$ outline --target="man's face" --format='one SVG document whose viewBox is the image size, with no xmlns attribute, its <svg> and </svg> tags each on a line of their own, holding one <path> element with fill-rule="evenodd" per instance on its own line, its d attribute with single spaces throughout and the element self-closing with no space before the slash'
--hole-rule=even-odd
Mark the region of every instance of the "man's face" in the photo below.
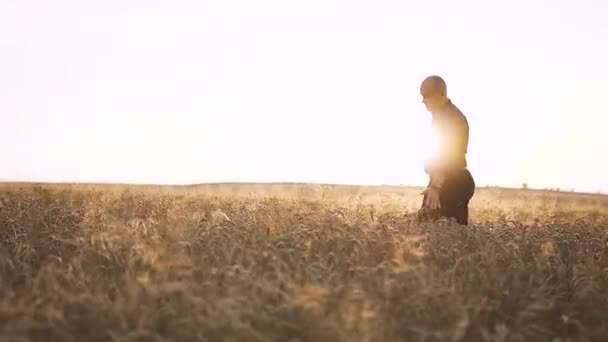
<svg viewBox="0 0 608 342">
<path fill-rule="evenodd" d="M 443 98 L 440 96 L 423 96 L 423 100 L 422 101 L 426 108 L 428 112 L 434 112 L 439 106 L 443 101 Z"/>
</svg>

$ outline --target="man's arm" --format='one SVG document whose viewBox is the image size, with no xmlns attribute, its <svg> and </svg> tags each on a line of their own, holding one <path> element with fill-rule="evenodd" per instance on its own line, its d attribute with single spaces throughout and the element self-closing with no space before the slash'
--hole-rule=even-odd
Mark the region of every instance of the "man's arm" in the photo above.
<svg viewBox="0 0 608 342">
<path fill-rule="evenodd" d="M 467 119 L 463 116 L 455 116 L 444 123 L 445 127 L 441 131 L 441 142 L 439 148 L 438 155 L 431 159 L 425 160 L 425 172 L 431 177 L 431 185 L 440 188 L 445 181 L 446 175 L 450 170 L 457 169 L 461 167 L 465 167 L 465 157 L 467 150 L 469 129 Z"/>
</svg>

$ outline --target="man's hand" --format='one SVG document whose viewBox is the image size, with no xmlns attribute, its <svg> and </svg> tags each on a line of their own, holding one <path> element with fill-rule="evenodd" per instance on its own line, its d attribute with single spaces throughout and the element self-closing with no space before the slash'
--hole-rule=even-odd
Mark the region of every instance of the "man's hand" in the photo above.
<svg viewBox="0 0 608 342">
<path fill-rule="evenodd" d="M 426 196 L 426 199 L 424 205 L 428 208 L 435 210 L 435 209 L 439 209 L 441 206 L 440 201 L 440 197 L 439 188 L 435 186 L 431 185 L 431 186 L 424 190 L 423 194 L 427 195 Z"/>
<path fill-rule="evenodd" d="M 425 198 L 424 206 L 433 210 L 441 208 L 440 199 L 440 190 L 443 185 L 445 181 L 445 176 L 436 173 L 431 176 L 430 186 L 425 189 L 421 194 L 426 195 L 426 200 Z"/>
</svg>

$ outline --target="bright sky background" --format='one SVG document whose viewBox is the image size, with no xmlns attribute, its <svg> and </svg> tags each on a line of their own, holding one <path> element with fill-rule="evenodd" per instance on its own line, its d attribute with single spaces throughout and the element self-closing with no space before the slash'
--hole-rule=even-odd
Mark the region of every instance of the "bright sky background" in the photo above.
<svg viewBox="0 0 608 342">
<path fill-rule="evenodd" d="M 423 1 L 277 0 L 158 1 L 0 0 L 0 180 L 153 183 L 193 183 L 227 181 L 284 181 L 371 184 L 424 184 L 422 140 L 429 129 L 430 116 L 420 101 L 419 84 L 426 75 L 437 74 L 446 78 L 450 98 L 467 116 L 472 130 L 468 160 L 478 185 L 553 187 L 583 191 L 608 191 L 608 109 L 608 0 Z"/>
</svg>

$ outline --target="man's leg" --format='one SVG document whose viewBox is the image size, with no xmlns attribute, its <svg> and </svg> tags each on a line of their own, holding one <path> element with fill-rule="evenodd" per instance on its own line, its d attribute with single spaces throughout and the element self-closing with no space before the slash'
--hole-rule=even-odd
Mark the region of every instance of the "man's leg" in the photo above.
<svg viewBox="0 0 608 342">
<path fill-rule="evenodd" d="M 474 193 L 475 184 L 471 174 L 468 170 L 462 170 L 464 171 L 447 178 L 445 184 L 440 196 L 441 200 L 441 216 L 451 218 L 455 218 L 458 223 L 464 225 L 468 225 L 468 204 Z"/>
<path fill-rule="evenodd" d="M 423 197 L 421 207 L 418 212 L 418 217 L 420 221 L 433 220 L 441 217 L 454 218 L 459 224 L 468 225 L 469 217 L 469 210 L 468 205 L 475 192 L 475 183 L 471 174 L 467 169 L 452 175 L 446 179 L 444 186 L 440 193 L 440 199 L 441 207 L 438 211 L 425 207 L 426 195 Z"/>
<path fill-rule="evenodd" d="M 463 218 L 464 225 L 468 225 L 469 217 L 469 205 L 470 201 L 474 195 L 476 186 L 475 181 L 470 171 L 466 168 L 464 175 L 464 179 L 463 183 L 465 184 L 463 198 L 464 206 L 461 214 Z"/>
<path fill-rule="evenodd" d="M 418 217 L 419 221 L 434 221 L 442 217 L 450 218 L 454 218 L 458 221 L 462 221 L 462 219 L 458 220 L 460 216 L 458 210 L 458 199 L 459 191 L 458 187 L 459 183 L 457 177 L 452 176 L 447 178 L 442 189 L 440 191 L 440 201 L 441 207 L 438 209 L 432 209 L 426 206 L 427 194 L 425 193 L 423 197 L 421 206 L 418 212 Z M 431 186 L 430 180 L 428 186 Z"/>
<path fill-rule="evenodd" d="M 445 206 L 442 204 L 441 212 L 441 216 L 449 218 L 454 218 L 459 224 L 464 225 L 468 225 L 468 203 L 459 202 L 461 203 L 451 203 Z"/>
<path fill-rule="evenodd" d="M 475 190 L 476 186 L 474 178 L 469 170 L 467 169 L 464 174 L 464 179 L 463 183 L 465 184 L 464 199 L 465 199 L 467 203 L 471 200 L 475 193 Z"/>
</svg>

